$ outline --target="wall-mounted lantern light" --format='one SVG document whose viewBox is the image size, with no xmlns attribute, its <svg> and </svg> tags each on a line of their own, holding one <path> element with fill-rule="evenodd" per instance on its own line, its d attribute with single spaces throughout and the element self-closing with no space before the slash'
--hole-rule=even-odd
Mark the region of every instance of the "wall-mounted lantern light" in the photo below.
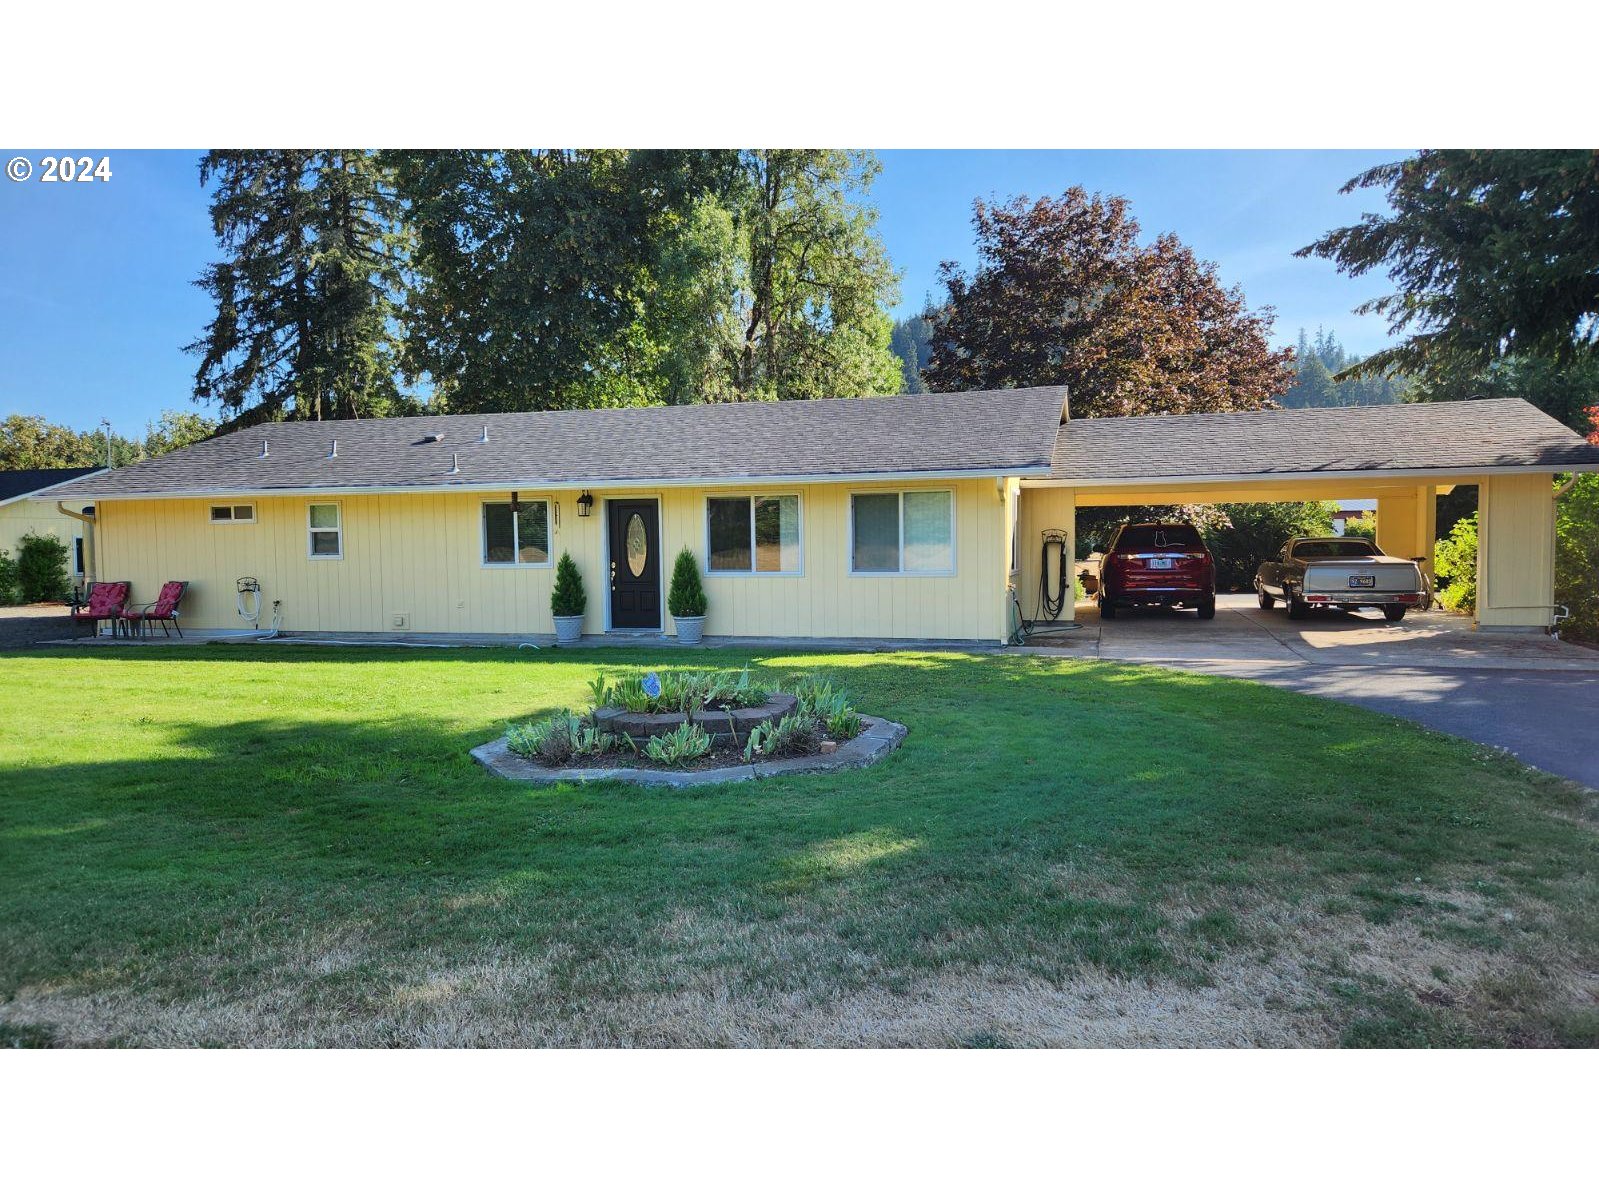
<svg viewBox="0 0 1599 1199">
<path fill-rule="evenodd" d="M 594 502 L 592 494 L 586 490 L 578 496 L 577 505 L 577 510 L 580 517 L 588 517 L 591 513 Z"/>
</svg>

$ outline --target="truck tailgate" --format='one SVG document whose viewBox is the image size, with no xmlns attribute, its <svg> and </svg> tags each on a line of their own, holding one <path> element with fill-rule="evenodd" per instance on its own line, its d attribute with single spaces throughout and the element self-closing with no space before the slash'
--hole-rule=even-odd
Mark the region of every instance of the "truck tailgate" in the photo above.
<svg viewBox="0 0 1599 1199">
<path fill-rule="evenodd" d="M 1306 567 L 1303 589 L 1305 593 L 1345 592 L 1353 590 L 1365 590 L 1390 593 L 1410 593 L 1420 590 L 1420 578 L 1417 566 L 1408 560 L 1389 558 L 1352 557 L 1335 559 L 1320 559 Z"/>
</svg>

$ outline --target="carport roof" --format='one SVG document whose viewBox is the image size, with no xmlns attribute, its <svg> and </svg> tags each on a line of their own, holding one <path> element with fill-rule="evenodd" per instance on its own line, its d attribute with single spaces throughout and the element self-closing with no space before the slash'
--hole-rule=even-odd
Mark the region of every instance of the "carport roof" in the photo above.
<svg viewBox="0 0 1599 1199">
<path fill-rule="evenodd" d="M 1363 473 L 1461 473 L 1530 470 L 1599 469 L 1599 450 L 1523 399 L 1503 398 L 1437 403 L 1072 420 L 1058 434 L 1050 478 L 1074 483 L 1160 480 L 1221 480 L 1292 475 L 1357 475 Z"/>
</svg>

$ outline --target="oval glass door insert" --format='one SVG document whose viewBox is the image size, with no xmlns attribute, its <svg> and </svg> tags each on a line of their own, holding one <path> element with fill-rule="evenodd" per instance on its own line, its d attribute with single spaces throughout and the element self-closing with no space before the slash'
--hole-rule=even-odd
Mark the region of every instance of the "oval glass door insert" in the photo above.
<svg viewBox="0 0 1599 1199">
<path fill-rule="evenodd" d="M 634 513 L 628 522 L 625 542 L 627 561 L 630 572 L 636 578 L 641 577 L 647 564 L 647 540 L 645 524 L 640 514 Z"/>
</svg>

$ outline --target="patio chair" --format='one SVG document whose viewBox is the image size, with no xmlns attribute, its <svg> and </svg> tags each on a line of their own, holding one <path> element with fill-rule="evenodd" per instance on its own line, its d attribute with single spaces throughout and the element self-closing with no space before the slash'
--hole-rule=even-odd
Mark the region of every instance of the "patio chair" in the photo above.
<svg viewBox="0 0 1599 1199">
<path fill-rule="evenodd" d="M 170 637 L 172 631 L 176 631 L 180 639 L 184 637 L 178 623 L 179 607 L 188 585 L 185 581 L 168 581 L 161 588 L 157 600 L 143 606 L 125 605 L 120 616 L 131 635 L 144 636 L 150 622 L 160 623 L 166 636 Z"/>
<path fill-rule="evenodd" d="M 131 588 L 131 583 L 126 581 L 111 582 L 96 582 L 90 589 L 87 604 L 83 606 L 74 605 L 71 615 L 75 623 L 92 623 L 98 636 L 100 623 L 111 622 L 112 636 L 116 636 L 117 624 L 121 619 Z"/>
</svg>

